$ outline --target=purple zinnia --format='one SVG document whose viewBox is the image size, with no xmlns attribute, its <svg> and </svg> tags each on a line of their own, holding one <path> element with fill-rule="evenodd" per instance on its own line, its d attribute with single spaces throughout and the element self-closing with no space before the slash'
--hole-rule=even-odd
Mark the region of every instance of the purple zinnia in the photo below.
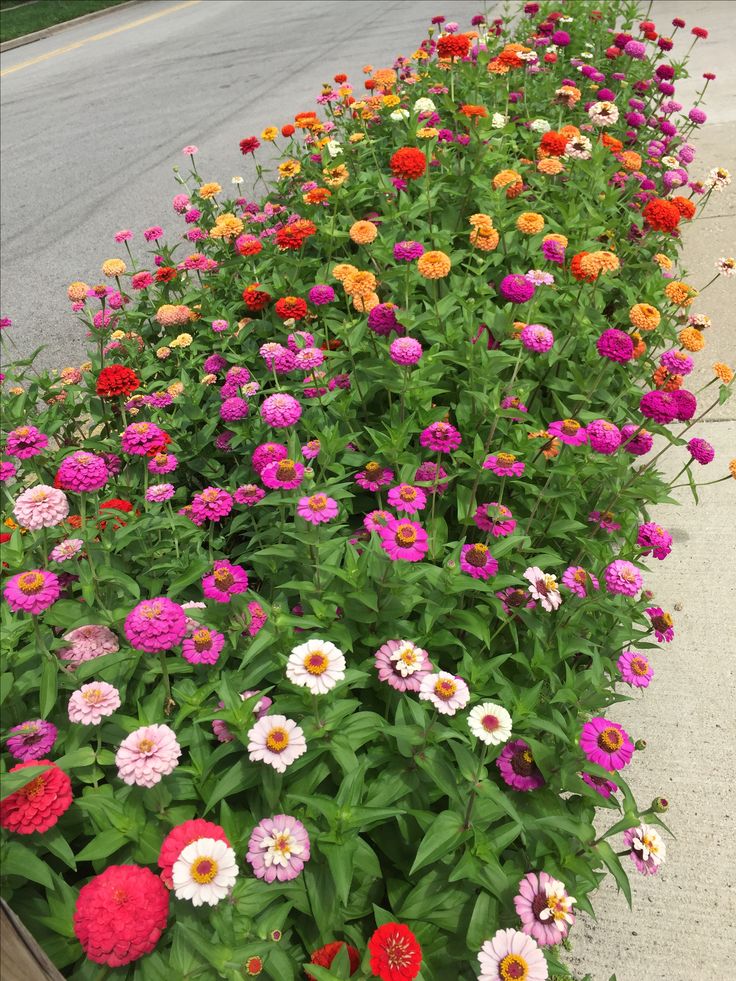
<svg viewBox="0 0 736 981">
<path fill-rule="evenodd" d="M 6 745 L 8 750 L 14 758 L 23 761 L 31 761 L 45 758 L 51 750 L 56 740 L 58 732 L 57 727 L 48 721 L 37 718 L 12 727 Z"/>
<path fill-rule="evenodd" d="M 406 240 L 394 244 L 393 251 L 394 256 L 397 260 L 409 262 L 417 259 L 423 255 L 425 250 L 423 246 L 418 242 L 410 240 Z"/>
<path fill-rule="evenodd" d="M 715 453 L 713 446 L 705 440 L 700 438 L 692 438 L 687 444 L 687 448 L 694 460 L 702 465 L 706 465 L 714 459 Z"/>
<path fill-rule="evenodd" d="M 607 359 L 621 363 L 631 360 L 634 354 L 634 344 L 632 338 L 623 331 L 611 328 L 604 331 L 597 340 L 596 346 L 599 354 Z"/>
<path fill-rule="evenodd" d="M 508 275 L 503 278 L 499 286 L 499 292 L 505 299 L 513 303 L 521 303 L 529 301 L 535 295 L 535 286 L 523 275 L 515 274 L 517 275 Z"/>
</svg>

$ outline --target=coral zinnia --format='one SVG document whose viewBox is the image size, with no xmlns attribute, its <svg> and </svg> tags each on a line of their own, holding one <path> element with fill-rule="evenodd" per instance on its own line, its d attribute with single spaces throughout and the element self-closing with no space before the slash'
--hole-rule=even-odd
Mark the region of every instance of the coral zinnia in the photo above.
<svg viewBox="0 0 736 981">
<path fill-rule="evenodd" d="M 427 164 L 425 155 L 421 150 L 411 147 L 402 147 L 391 156 L 390 165 L 394 177 L 406 180 L 415 180 L 421 177 L 425 172 Z"/>
<path fill-rule="evenodd" d="M 422 950 L 416 938 L 410 929 L 402 924 L 391 922 L 379 926 L 368 941 L 368 948 L 370 952 L 370 970 L 383 981 L 413 981 L 420 971 L 422 960 Z"/>
<path fill-rule="evenodd" d="M 149 869 L 134 865 L 112 865 L 81 888 L 74 913 L 74 932 L 88 958 L 94 962 L 116 968 L 130 963 L 151 952 L 155 947 L 166 926 L 169 908 L 169 894 L 165 886 Z"/>
<path fill-rule="evenodd" d="M 22 761 L 8 771 L 12 774 L 29 766 L 47 766 L 46 770 L 33 778 L 19 790 L 7 796 L 0 804 L 0 826 L 15 833 L 27 835 L 35 832 L 42 833 L 48 830 L 56 824 L 60 816 L 66 812 L 72 803 L 71 781 L 68 775 L 48 759 Z"/>
</svg>

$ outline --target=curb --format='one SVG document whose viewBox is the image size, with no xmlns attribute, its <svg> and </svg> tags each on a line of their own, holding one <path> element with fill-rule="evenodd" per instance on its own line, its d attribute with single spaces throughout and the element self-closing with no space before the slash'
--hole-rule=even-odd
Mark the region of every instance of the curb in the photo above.
<svg viewBox="0 0 736 981">
<path fill-rule="evenodd" d="M 126 0 L 126 2 L 92 12 L 73 19 L 56 24 L 42 30 L 18 37 L 0 44 L 0 53 L 46 38 L 62 31 L 69 27 L 76 26 L 103 16 L 112 12 L 125 9 L 141 2 L 141 0 Z"/>
</svg>

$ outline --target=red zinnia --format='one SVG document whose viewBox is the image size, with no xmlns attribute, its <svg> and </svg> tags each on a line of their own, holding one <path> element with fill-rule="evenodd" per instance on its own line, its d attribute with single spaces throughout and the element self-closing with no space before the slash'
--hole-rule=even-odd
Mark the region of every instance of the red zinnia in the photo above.
<svg viewBox="0 0 736 981">
<path fill-rule="evenodd" d="M 124 499 L 112 499 L 100 503 L 99 508 L 100 512 L 110 510 L 125 513 L 129 513 L 133 511 L 133 507 L 132 503 Z M 114 516 L 112 527 L 115 530 L 124 527 L 126 522 Z M 99 520 L 98 523 L 99 528 L 103 531 L 107 528 L 107 520 Z M 135 513 L 139 515 L 140 511 Z"/>
<path fill-rule="evenodd" d="M 343 946 L 347 946 L 349 961 L 350 973 L 351 977 L 360 967 L 360 955 L 357 949 L 351 945 L 347 945 L 342 941 L 336 941 L 327 944 L 313 952 L 309 961 L 314 965 L 329 968 L 332 964 L 338 953 Z M 307 981 L 315 981 L 314 976 L 306 972 Z"/>
<path fill-rule="evenodd" d="M 671 201 L 679 211 L 681 216 L 684 220 L 691 220 L 694 216 L 696 211 L 696 207 L 690 199 L 679 196 L 675 196 Z"/>
<path fill-rule="evenodd" d="M 267 306 L 271 299 L 270 294 L 258 288 L 260 284 L 254 283 L 245 289 L 242 294 L 244 302 L 249 309 L 254 312 L 260 311 Z"/>
<path fill-rule="evenodd" d="M 242 139 L 239 144 L 242 155 L 253 154 L 260 146 L 260 142 L 255 136 Z"/>
<path fill-rule="evenodd" d="M 445 35 L 439 38 L 437 42 L 437 53 L 440 58 L 463 58 L 468 55 L 470 48 L 470 40 L 466 34 L 455 34 L 453 35 Z"/>
<path fill-rule="evenodd" d="M 390 160 L 391 169 L 395 177 L 408 180 L 416 180 L 424 174 L 426 169 L 426 159 L 424 153 L 417 148 L 409 147 L 403 147 L 396 151 L 392 156 Z"/>
<path fill-rule="evenodd" d="M 114 968 L 124 966 L 151 952 L 155 947 L 166 925 L 169 911 L 169 894 L 162 882 L 151 870 L 137 865 L 113 865 L 84 885 L 79 893 L 74 914 L 74 932 L 90 961 Z"/>
<path fill-rule="evenodd" d="M 654 230 L 672 233 L 676 229 L 680 219 L 680 212 L 677 206 L 670 201 L 659 198 L 654 198 L 645 205 L 642 213 L 647 224 Z"/>
<path fill-rule="evenodd" d="M 61 815 L 65 813 L 72 802 L 71 780 L 66 773 L 49 760 L 43 759 L 19 763 L 10 769 L 11 773 L 33 765 L 46 766 L 50 768 L 32 779 L 22 788 L 6 797 L 0 804 L 0 826 L 19 834 L 43 833 L 55 825 Z"/>
<path fill-rule="evenodd" d="M 316 233 L 316 227 L 310 220 L 301 220 L 288 225 L 286 225 L 277 231 L 275 238 L 277 246 L 283 250 L 298 250 L 307 238 Z"/>
<path fill-rule="evenodd" d="M 253 256 L 259 254 L 262 250 L 263 246 L 260 240 L 254 237 L 245 237 L 236 241 L 236 249 L 241 256 Z"/>
<path fill-rule="evenodd" d="M 565 152 L 568 141 L 568 138 L 557 132 L 552 130 L 543 135 L 540 144 L 540 148 L 551 156 L 562 156 Z"/>
<path fill-rule="evenodd" d="M 573 276 L 577 281 L 584 282 L 593 282 L 598 278 L 598 273 L 592 274 L 585 273 L 581 266 L 582 259 L 590 253 L 583 251 L 573 256 L 570 266 L 570 270 Z"/>
<path fill-rule="evenodd" d="M 287 124 L 282 127 L 281 131 L 283 136 L 287 138 L 293 135 L 295 131 L 295 127 L 291 124 Z"/>
<path fill-rule="evenodd" d="M 160 878 L 168 888 L 172 888 L 172 872 L 173 866 L 184 848 L 201 838 L 206 838 L 223 841 L 230 847 L 230 843 L 222 827 L 207 820 L 196 818 L 184 822 L 174 827 L 163 840 L 158 858 L 158 864 L 161 869 Z"/>
<path fill-rule="evenodd" d="M 98 376 L 96 384 L 96 392 L 100 397 L 107 398 L 118 396 L 127 396 L 140 387 L 140 381 L 135 372 L 131 369 L 125 366 L 117 364 L 112 364 L 103 368 Z"/>
<path fill-rule="evenodd" d="M 421 967 L 422 957 L 421 948 L 414 935 L 405 925 L 393 922 L 379 926 L 367 943 L 371 955 L 370 962 L 370 970 L 383 981 L 412 981 L 417 975 Z"/>
<path fill-rule="evenodd" d="M 703 39 L 707 39 L 709 34 L 708 30 L 697 26 L 691 29 L 691 34 L 698 38 Z"/>
<path fill-rule="evenodd" d="M 155 279 L 159 282 L 168 283 L 174 280 L 178 274 L 178 271 L 175 267 L 163 266 L 157 270 Z"/>
<path fill-rule="evenodd" d="M 307 304 L 305 300 L 301 298 L 292 296 L 288 296 L 277 300 L 274 308 L 276 313 L 283 321 L 289 319 L 300 320 L 307 314 Z"/>
</svg>

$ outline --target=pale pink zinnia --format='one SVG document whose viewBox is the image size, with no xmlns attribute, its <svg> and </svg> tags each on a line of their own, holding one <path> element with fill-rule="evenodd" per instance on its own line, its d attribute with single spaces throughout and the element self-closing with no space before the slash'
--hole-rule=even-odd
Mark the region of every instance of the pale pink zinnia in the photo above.
<svg viewBox="0 0 736 981">
<path fill-rule="evenodd" d="M 52 549 L 49 557 L 53 561 L 58 562 L 62 562 L 74 557 L 79 554 L 84 544 L 83 539 L 65 539 Z"/>
<path fill-rule="evenodd" d="M 103 681 L 86 683 L 71 695 L 68 704 L 68 713 L 70 721 L 86 725 L 94 725 L 99 723 L 102 718 L 112 715 L 115 710 L 120 707 L 121 702 L 118 690 L 112 685 Z"/>
<path fill-rule="evenodd" d="M 303 824 L 295 818 L 284 814 L 280 814 L 270 818 L 265 818 L 257 825 L 250 837 L 246 859 L 250 864 L 256 876 L 267 883 L 289 881 L 298 877 L 310 857 L 310 843 L 307 831 Z"/>
<path fill-rule="evenodd" d="M 63 640 L 67 642 L 70 646 L 59 651 L 59 656 L 62 660 L 70 662 L 70 667 L 75 667 L 82 663 L 119 650 L 119 644 L 116 636 L 107 626 L 94 624 L 76 628 L 63 635 Z"/>
<path fill-rule="evenodd" d="M 545 573 L 538 567 L 528 567 L 522 576 L 530 583 L 528 590 L 532 598 L 539 601 L 544 609 L 548 612 L 552 612 L 560 606 L 562 599 L 556 577 Z"/>
<path fill-rule="evenodd" d="M 453 715 L 468 704 L 470 696 L 468 687 L 464 680 L 445 671 L 440 671 L 434 674 L 427 675 L 422 679 L 419 690 L 419 699 L 430 701 L 440 714 Z"/>
<path fill-rule="evenodd" d="M 296 722 L 281 715 L 268 715 L 258 720 L 248 733 L 248 744 L 249 758 L 251 762 L 261 761 L 271 766 L 279 773 L 284 773 L 289 765 L 306 752 L 307 747 L 303 732 Z"/>
<path fill-rule="evenodd" d="M 67 516 L 69 512 L 69 504 L 66 496 L 62 490 L 44 484 L 40 484 L 23 491 L 16 500 L 13 513 L 21 526 L 31 531 L 54 527 L 62 522 Z"/>
<path fill-rule="evenodd" d="M 498 930 L 492 939 L 485 941 L 478 955 L 480 966 L 478 981 L 509 981 L 515 977 L 524 981 L 545 981 L 550 976 L 546 959 L 533 938 L 522 932 L 508 928 Z"/>
<path fill-rule="evenodd" d="M 170 774 L 177 766 L 181 751 L 174 732 L 167 725 L 155 724 L 137 729 L 122 741 L 115 758 L 119 777 L 127 784 L 152 788 L 166 775 Z"/>
</svg>

